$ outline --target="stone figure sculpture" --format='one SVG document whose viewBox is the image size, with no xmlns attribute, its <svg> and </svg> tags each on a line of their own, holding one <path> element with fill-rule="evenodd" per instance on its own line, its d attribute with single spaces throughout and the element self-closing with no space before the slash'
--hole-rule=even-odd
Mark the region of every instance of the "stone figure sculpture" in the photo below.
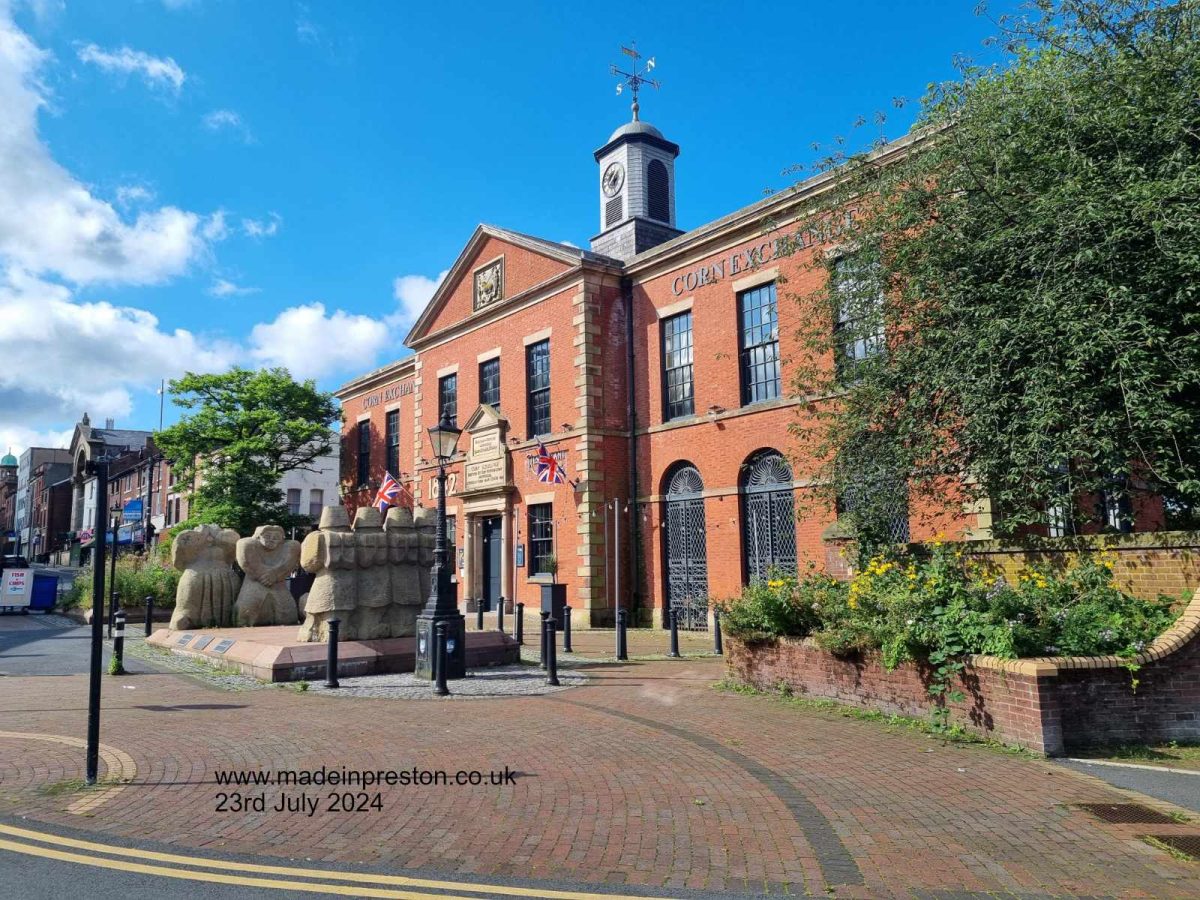
<svg viewBox="0 0 1200 900">
<path fill-rule="evenodd" d="M 421 580 L 418 567 L 418 535 L 411 510 L 394 506 L 388 510 L 384 527 L 387 539 L 390 589 L 390 603 L 387 616 L 390 637 L 406 637 L 416 634 L 416 619 L 427 598 L 421 594 Z"/>
<path fill-rule="evenodd" d="M 328 619 L 337 618 L 341 621 L 339 639 L 349 639 L 348 632 L 353 630 L 352 613 L 356 606 L 357 558 L 356 535 L 351 531 L 348 512 L 341 506 L 330 506 L 323 509 L 318 530 L 306 536 L 301 546 L 301 566 L 316 576 L 305 603 L 305 619 L 299 630 L 298 639 L 303 642 L 320 642 L 328 640 Z"/>
<path fill-rule="evenodd" d="M 353 527 L 355 538 L 358 569 L 356 588 L 356 608 L 351 625 L 351 638 L 361 640 L 389 637 L 387 614 L 390 601 L 390 581 L 388 545 L 380 511 L 373 506 L 357 508 Z"/>
<path fill-rule="evenodd" d="M 236 546 L 236 560 L 246 575 L 235 605 L 236 622 L 243 626 L 276 625 L 294 625 L 298 623 L 297 605 L 287 585 L 287 578 L 295 569 L 300 559 L 300 543 L 294 540 L 286 540 L 284 529 L 276 525 L 258 526 L 253 536 L 240 539 Z"/>
<path fill-rule="evenodd" d="M 234 604 L 239 590 L 240 578 L 232 568 L 239 536 L 236 531 L 211 524 L 205 524 L 180 533 L 171 546 L 172 565 L 183 572 L 177 588 L 175 608 L 170 623 L 171 630 L 182 631 L 206 627 L 226 627 L 234 624 Z"/>
</svg>

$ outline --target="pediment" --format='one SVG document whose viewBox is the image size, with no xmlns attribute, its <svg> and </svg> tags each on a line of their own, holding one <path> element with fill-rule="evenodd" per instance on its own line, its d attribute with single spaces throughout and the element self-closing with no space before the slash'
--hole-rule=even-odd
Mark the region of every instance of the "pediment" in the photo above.
<svg viewBox="0 0 1200 900">
<path fill-rule="evenodd" d="M 491 427 L 507 427 L 508 421 L 498 409 L 488 404 L 480 404 L 467 421 L 463 430 L 469 433 L 485 430 Z"/>
<path fill-rule="evenodd" d="M 405 339 L 405 345 L 412 346 L 423 338 L 468 319 L 486 314 L 491 310 L 579 266 L 588 253 L 578 248 L 488 225 L 479 225 Z"/>
</svg>

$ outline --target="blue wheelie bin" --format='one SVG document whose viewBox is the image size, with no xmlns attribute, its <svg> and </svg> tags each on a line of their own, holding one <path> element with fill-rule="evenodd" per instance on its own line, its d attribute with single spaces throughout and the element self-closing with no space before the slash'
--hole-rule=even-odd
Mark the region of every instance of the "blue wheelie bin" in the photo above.
<svg viewBox="0 0 1200 900">
<path fill-rule="evenodd" d="M 57 598 L 58 575 L 35 574 L 33 578 L 31 600 L 29 608 L 31 610 L 48 612 L 54 608 Z"/>
</svg>

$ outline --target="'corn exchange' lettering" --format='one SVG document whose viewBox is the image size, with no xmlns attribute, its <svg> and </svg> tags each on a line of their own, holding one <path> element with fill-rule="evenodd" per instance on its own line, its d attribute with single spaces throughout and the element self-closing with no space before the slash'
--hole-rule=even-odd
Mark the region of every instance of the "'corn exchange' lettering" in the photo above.
<svg viewBox="0 0 1200 900">
<path fill-rule="evenodd" d="M 672 293 L 676 296 L 693 291 L 702 286 L 717 283 L 727 276 L 734 276 L 754 269 L 771 260 L 789 256 L 799 251 L 830 241 L 845 232 L 852 221 L 852 212 L 843 221 L 821 226 L 811 226 L 736 252 L 727 258 L 703 265 L 683 274 L 676 276 L 672 282 Z"/>
<path fill-rule="evenodd" d="M 388 402 L 413 393 L 413 384 L 410 380 L 389 387 L 379 392 L 365 396 L 361 402 L 364 410 L 378 405 L 382 402 Z"/>
</svg>

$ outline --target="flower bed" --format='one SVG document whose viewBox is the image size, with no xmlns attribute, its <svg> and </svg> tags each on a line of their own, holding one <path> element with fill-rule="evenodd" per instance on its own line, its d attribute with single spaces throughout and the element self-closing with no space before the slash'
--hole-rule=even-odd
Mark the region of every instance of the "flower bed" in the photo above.
<svg viewBox="0 0 1200 900">
<path fill-rule="evenodd" d="M 723 622 L 732 639 L 728 663 L 736 677 L 767 690 L 786 684 L 792 691 L 910 715 L 929 710 L 938 728 L 964 728 L 1050 754 L 1106 742 L 1200 737 L 1200 599 L 1193 599 L 1182 616 L 1184 599 L 1141 600 L 1119 591 L 1111 581 L 1112 560 L 1100 556 L 1059 574 L 1032 568 L 1010 583 L 980 571 L 956 549 L 935 544 L 927 555 L 872 559 L 846 584 L 812 572 L 800 579 L 778 578 L 751 586 L 737 599 L 721 604 Z"/>
</svg>

